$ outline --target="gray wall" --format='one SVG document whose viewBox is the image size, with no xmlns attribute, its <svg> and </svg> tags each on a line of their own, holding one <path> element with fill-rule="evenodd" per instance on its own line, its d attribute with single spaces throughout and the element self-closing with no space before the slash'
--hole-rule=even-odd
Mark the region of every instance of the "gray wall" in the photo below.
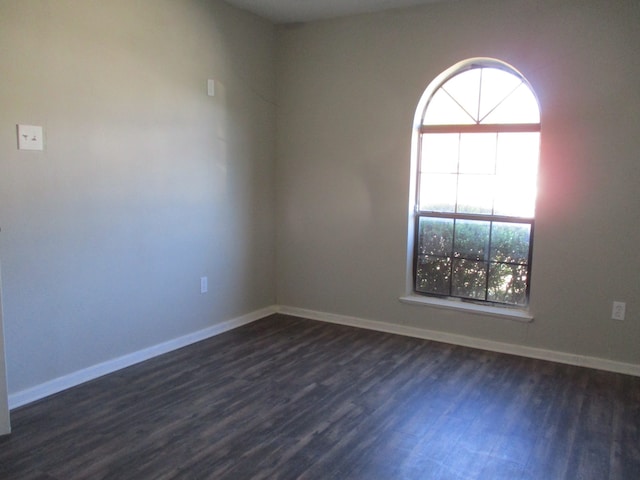
<svg viewBox="0 0 640 480">
<path fill-rule="evenodd" d="M 640 365 L 640 294 L 638 286 L 640 231 L 640 155 L 640 101 L 638 49 L 640 42 L 640 3 L 636 0 L 508 0 L 462 1 L 280 28 L 278 39 L 278 156 L 277 161 L 278 223 L 278 303 L 319 311 L 630 363 Z M 403 304 L 397 300 L 405 291 L 409 167 L 412 121 L 418 101 L 432 79 L 459 60 L 480 56 L 497 57 L 522 70 L 539 96 L 542 113 L 542 142 L 530 308 L 536 319 L 530 324 Z M 612 300 L 627 301 L 627 321 L 610 320 Z"/>
<path fill-rule="evenodd" d="M 0 274 L 0 435 L 8 434 L 11 430 L 10 422 L 6 376 L 5 348 L 4 337 L 3 318 L 1 278 L 1 271 Z"/>
<path fill-rule="evenodd" d="M 284 305 L 631 363 L 640 365 L 640 302 L 638 284 L 640 231 L 639 88 L 640 4 L 636 1 L 503 0 L 463 1 L 280 28 L 214 0 L 113 0 L 108 2 L 63 0 L 0 0 L 0 258 L 3 268 L 4 317 L 9 393 L 19 392 L 42 383 L 278 303 Z M 397 298 L 404 294 L 411 125 L 416 105 L 425 87 L 436 75 L 458 61 L 475 56 L 493 56 L 513 64 L 527 76 L 539 96 L 542 108 L 543 138 L 534 257 L 531 308 L 536 320 L 529 324 L 401 304 Z M 15 126 L 18 122 L 45 126 L 45 152 L 17 151 Z M 612 299 L 627 301 L 627 321 L 617 323 L 609 319 Z M 216 97 L 206 96 L 206 79 L 217 79 Z M 199 294 L 199 277 L 209 276 L 209 294 Z"/>
<path fill-rule="evenodd" d="M 275 71 L 274 64 L 275 31 L 272 24 L 213 0 L 120 0 L 98 1 L 56 0 L 0 0 L 0 256 L 3 268 L 4 316 L 9 390 L 10 394 L 103 362 L 216 324 L 274 304 L 275 231 L 274 226 Z M 19 123 L 45 126 L 44 152 L 17 151 L 15 125 Z M 207 78 L 217 79 L 216 96 L 207 97 Z M 200 295 L 200 276 L 209 277 L 209 293 Z"/>
</svg>

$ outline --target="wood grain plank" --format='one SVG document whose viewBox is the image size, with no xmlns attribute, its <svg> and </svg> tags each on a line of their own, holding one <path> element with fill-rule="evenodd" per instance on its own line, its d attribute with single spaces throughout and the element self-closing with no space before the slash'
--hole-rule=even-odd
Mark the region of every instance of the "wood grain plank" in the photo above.
<svg viewBox="0 0 640 480">
<path fill-rule="evenodd" d="M 0 439 L 0 478 L 25 480 L 125 479 L 288 479 L 468 479 L 517 480 L 552 479 L 640 479 L 640 378 L 535 360 L 274 314 L 267 318 L 69 390 L 12 412 L 13 434 Z"/>
</svg>

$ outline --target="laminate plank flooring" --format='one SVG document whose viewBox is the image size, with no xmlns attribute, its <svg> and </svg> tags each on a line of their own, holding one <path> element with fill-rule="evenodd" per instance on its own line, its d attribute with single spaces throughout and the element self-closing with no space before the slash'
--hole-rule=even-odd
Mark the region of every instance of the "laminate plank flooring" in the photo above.
<svg viewBox="0 0 640 480">
<path fill-rule="evenodd" d="M 386 480 L 398 479 L 471 480 L 640 479 L 640 378 L 324 323 L 282 315 L 276 315 L 73 388 L 11 412 L 13 434 L 0 439 L 0 478 L 9 480 L 142 479 L 347 479 Z"/>
</svg>

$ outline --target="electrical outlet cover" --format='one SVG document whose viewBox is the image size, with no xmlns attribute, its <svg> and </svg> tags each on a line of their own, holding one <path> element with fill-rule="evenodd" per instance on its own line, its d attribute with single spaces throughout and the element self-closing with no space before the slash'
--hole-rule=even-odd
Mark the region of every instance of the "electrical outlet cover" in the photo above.
<svg viewBox="0 0 640 480">
<path fill-rule="evenodd" d="M 613 302 L 612 311 L 612 319 L 617 320 L 621 320 L 621 321 L 625 319 L 626 307 L 626 302 L 615 301 Z"/>
</svg>

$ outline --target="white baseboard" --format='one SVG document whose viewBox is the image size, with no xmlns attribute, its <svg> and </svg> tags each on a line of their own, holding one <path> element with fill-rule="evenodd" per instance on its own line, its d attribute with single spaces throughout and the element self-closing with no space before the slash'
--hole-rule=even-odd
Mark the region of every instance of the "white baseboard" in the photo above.
<svg viewBox="0 0 640 480">
<path fill-rule="evenodd" d="M 9 395 L 9 408 L 13 409 L 35 401 L 105 375 L 172 351 L 206 339 L 255 321 L 277 312 L 277 307 L 271 306 L 250 313 L 174 339 L 163 343 L 92 366 Z"/>
<path fill-rule="evenodd" d="M 430 340 L 491 351 L 579 366 L 636 376 L 640 376 L 640 365 L 620 362 L 600 358 L 542 349 L 476 338 L 467 336 L 405 326 L 341 315 L 327 313 L 287 306 L 278 306 L 278 313 L 343 325 Z"/>
<path fill-rule="evenodd" d="M 14 409 L 113 372 L 220 334 L 258 320 L 275 313 L 279 313 L 331 323 L 430 340 L 446 343 L 532 358 L 626 374 L 640 377 L 640 365 L 624 363 L 605 359 L 536 348 L 417 328 L 347 316 L 327 313 L 287 306 L 270 306 L 207 328 L 130 354 L 92 366 L 9 395 L 9 408 Z"/>
</svg>

